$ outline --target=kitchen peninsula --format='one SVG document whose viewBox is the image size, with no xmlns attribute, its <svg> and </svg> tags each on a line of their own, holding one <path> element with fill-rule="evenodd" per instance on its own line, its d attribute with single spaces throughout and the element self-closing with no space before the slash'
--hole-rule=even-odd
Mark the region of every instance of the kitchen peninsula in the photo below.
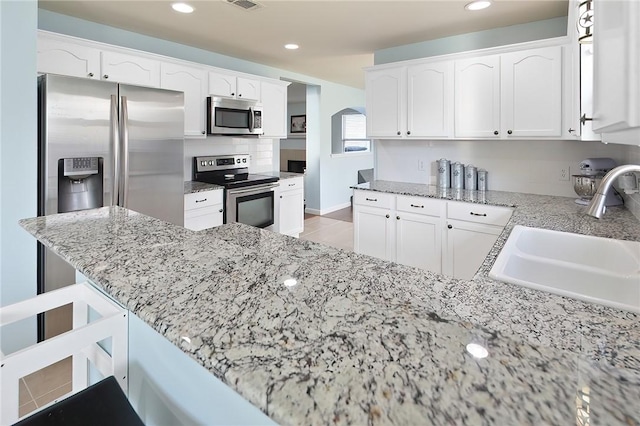
<svg viewBox="0 0 640 426">
<path fill-rule="evenodd" d="M 571 198 L 488 191 L 486 200 L 500 200 L 515 207 L 514 214 L 477 276 L 467 282 L 239 224 L 231 224 L 196 233 L 119 207 L 114 207 L 21 220 L 23 227 L 158 332 L 276 422 L 284 424 L 569 424 L 589 417 L 592 424 L 640 424 L 640 325 L 638 315 L 490 280 L 486 273 L 513 227 L 517 224 L 640 241 L 639 223 L 625 208 L 610 209 L 601 222 L 585 216 Z M 465 350 L 468 343 L 479 343 L 488 349 L 488 358 L 476 359 Z"/>
</svg>

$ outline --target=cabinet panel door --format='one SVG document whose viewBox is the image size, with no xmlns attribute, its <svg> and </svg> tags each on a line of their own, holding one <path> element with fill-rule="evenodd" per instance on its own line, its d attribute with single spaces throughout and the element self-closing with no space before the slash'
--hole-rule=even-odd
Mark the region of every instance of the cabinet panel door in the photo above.
<svg viewBox="0 0 640 426">
<path fill-rule="evenodd" d="M 113 52 L 107 52 L 103 51 L 101 54 L 101 79 L 122 83 L 152 87 L 160 87 L 160 62 L 158 61 L 131 55 Z"/>
<path fill-rule="evenodd" d="M 443 264 L 443 273 L 461 279 L 471 279 L 475 275 L 492 248 L 503 228 L 494 226 L 475 224 L 450 220 L 446 222 L 451 228 L 446 230 L 446 258 Z"/>
<path fill-rule="evenodd" d="M 393 232 L 395 225 L 395 219 L 391 218 L 389 210 L 377 208 L 354 205 L 354 252 L 364 254 L 386 260 L 395 260 L 393 254 L 395 244 Z"/>
<path fill-rule="evenodd" d="M 367 122 L 367 136 L 372 137 L 392 137 L 396 138 L 400 137 L 404 129 L 401 123 L 401 118 L 404 117 L 404 111 L 405 98 L 403 94 L 405 90 L 404 79 L 405 67 L 393 69 L 368 72 L 366 76 L 366 100 Z"/>
<path fill-rule="evenodd" d="M 259 80 L 255 80 L 238 77 L 237 80 L 237 99 L 244 99 L 260 101 L 261 97 L 260 89 L 261 85 Z"/>
<path fill-rule="evenodd" d="M 434 217 L 401 212 L 398 212 L 396 218 L 396 261 L 401 264 L 412 266 L 438 273 L 441 273 L 441 262 L 442 244 L 441 240 L 442 228 L 440 217 Z"/>
<path fill-rule="evenodd" d="M 562 136 L 562 46 L 546 47 L 501 55 L 502 90 L 501 103 L 502 119 L 502 137 L 527 137 Z"/>
<path fill-rule="evenodd" d="M 593 130 L 599 133 L 622 131 L 640 127 L 640 52 L 640 3 L 636 1 L 602 1 L 597 3 L 594 22 L 594 97 Z M 614 141 L 620 143 L 638 144 L 639 130 L 634 138 L 631 132 L 628 138 Z M 608 141 L 607 137 L 603 136 L 603 141 Z"/>
<path fill-rule="evenodd" d="M 261 92 L 263 108 L 263 119 L 262 117 L 264 137 L 287 138 L 287 87 L 282 85 L 266 82 L 261 82 Z"/>
<path fill-rule="evenodd" d="M 454 70 L 453 61 L 412 66 L 407 68 L 407 137 L 450 137 L 452 133 L 453 113 L 453 78 Z"/>
<path fill-rule="evenodd" d="M 205 101 L 206 95 L 206 73 L 203 69 L 168 63 L 161 63 L 161 76 L 160 87 L 166 89 L 180 91 L 184 92 L 185 114 L 185 136 L 196 137 L 205 137 L 206 133 L 206 123 L 205 119 L 206 109 Z"/>
<path fill-rule="evenodd" d="M 236 94 L 236 76 L 228 74 L 217 73 L 213 72 L 208 72 L 208 94 L 213 96 L 217 96 L 235 98 Z"/>
<path fill-rule="evenodd" d="M 98 79 L 100 78 L 100 51 L 96 49 L 79 45 L 54 40 L 39 34 L 37 41 L 37 72 L 42 73 L 50 73 L 71 76 Z"/>
<path fill-rule="evenodd" d="M 494 138 L 499 137 L 500 121 L 500 59 L 498 55 L 455 61 L 455 133 L 456 137 L 475 137 Z"/>
<path fill-rule="evenodd" d="M 294 190 L 280 192 L 279 225 L 279 233 L 283 234 L 296 236 L 304 230 L 304 191 L 301 189 L 296 189 Z"/>
</svg>

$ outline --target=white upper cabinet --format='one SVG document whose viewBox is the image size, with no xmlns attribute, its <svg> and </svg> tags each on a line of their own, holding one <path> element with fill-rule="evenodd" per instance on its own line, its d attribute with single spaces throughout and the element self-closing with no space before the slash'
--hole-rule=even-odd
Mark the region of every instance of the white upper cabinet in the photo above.
<svg viewBox="0 0 640 426">
<path fill-rule="evenodd" d="M 640 2 L 636 1 L 597 1 L 594 6 L 595 17 L 594 22 L 594 99 L 593 128 L 595 132 L 602 133 L 602 142 L 609 142 L 640 145 L 640 24 Z"/>
<path fill-rule="evenodd" d="M 366 101 L 367 123 L 367 136 L 383 138 L 386 137 L 397 137 L 401 136 L 404 129 L 401 119 L 404 115 L 404 109 L 406 104 L 405 93 L 405 67 L 387 69 L 366 72 Z"/>
<path fill-rule="evenodd" d="M 407 99 L 406 136 L 411 137 L 450 137 L 453 118 L 453 61 L 445 61 L 411 66 L 407 67 Z"/>
<path fill-rule="evenodd" d="M 288 83 L 267 82 L 263 81 L 261 84 L 261 93 L 263 108 L 263 116 L 262 118 L 264 137 L 287 138 L 287 89 Z"/>
<path fill-rule="evenodd" d="M 37 71 L 40 73 L 48 73 L 87 78 L 100 79 L 100 51 L 97 49 L 77 44 L 60 41 L 45 35 L 39 34 L 37 41 Z"/>
<path fill-rule="evenodd" d="M 131 55 L 117 52 L 103 51 L 101 54 L 101 79 L 115 82 L 152 87 L 160 87 L 160 62 L 156 60 L 146 58 L 135 55 Z"/>
<path fill-rule="evenodd" d="M 490 138 L 517 138 L 562 137 L 562 79 L 562 46 L 554 46 L 456 61 L 455 68 L 455 137 Z"/>
<path fill-rule="evenodd" d="M 209 95 L 239 99 L 243 99 L 259 101 L 261 99 L 260 94 L 260 81 L 237 76 L 232 74 L 228 74 L 215 72 L 209 72 L 209 82 L 208 89 Z"/>
<path fill-rule="evenodd" d="M 206 106 L 205 101 L 207 94 L 207 76 L 206 71 L 202 68 L 191 67 L 170 63 L 161 63 L 161 73 L 160 88 L 184 92 L 185 114 L 185 136 L 190 137 L 206 137 Z"/>
<path fill-rule="evenodd" d="M 429 137 L 450 138 L 453 119 L 453 61 L 447 61 L 368 71 L 366 75 L 366 89 L 367 135 L 371 137 L 390 138 L 422 138 Z"/>
<path fill-rule="evenodd" d="M 546 47 L 501 55 L 501 77 L 502 85 L 501 108 L 502 114 L 502 137 L 562 137 L 562 46 Z"/>
<path fill-rule="evenodd" d="M 482 57 L 455 61 L 455 137 L 490 138 L 497 138 L 500 134 L 500 55 Z"/>
</svg>

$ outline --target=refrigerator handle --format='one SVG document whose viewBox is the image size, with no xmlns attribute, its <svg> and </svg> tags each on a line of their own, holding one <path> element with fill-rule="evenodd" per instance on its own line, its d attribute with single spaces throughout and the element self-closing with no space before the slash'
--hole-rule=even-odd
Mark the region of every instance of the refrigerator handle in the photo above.
<svg viewBox="0 0 640 426">
<path fill-rule="evenodd" d="M 120 206 L 126 208 L 128 207 L 129 171 L 129 148 L 128 125 L 128 117 L 127 96 L 121 96 L 120 120 L 121 140 L 121 150 L 122 164 L 120 194 L 121 199 Z"/>
<path fill-rule="evenodd" d="M 116 95 L 111 95 L 110 122 L 111 126 L 110 133 L 110 140 L 111 148 L 113 153 L 112 158 L 112 170 L 111 181 L 112 185 L 111 192 L 111 200 L 110 205 L 117 205 L 118 201 L 120 168 L 120 140 L 118 128 L 118 101 Z"/>
</svg>

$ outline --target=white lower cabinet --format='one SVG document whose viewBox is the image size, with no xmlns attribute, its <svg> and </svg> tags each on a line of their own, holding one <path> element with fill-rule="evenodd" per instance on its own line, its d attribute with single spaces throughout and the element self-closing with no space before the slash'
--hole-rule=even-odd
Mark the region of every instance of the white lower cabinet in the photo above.
<svg viewBox="0 0 640 426">
<path fill-rule="evenodd" d="M 496 241 L 511 216 L 512 209 L 471 203 L 449 201 L 424 197 L 398 195 L 355 190 L 354 195 L 354 251 L 360 253 L 414 267 L 463 279 L 472 279 Z"/>
<path fill-rule="evenodd" d="M 436 272 L 441 272 L 441 257 L 442 213 L 445 205 L 445 201 L 420 197 L 398 196 L 367 191 L 354 191 L 354 251 L 360 253 L 387 260 Z"/>
<path fill-rule="evenodd" d="M 275 216 L 276 220 L 275 227 L 276 232 L 296 237 L 304 230 L 304 187 L 303 176 L 279 181 L 278 198 L 275 208 Z"/>
<path fill-rule="evenodd" d="M 223 189 L 207 191 L 185 194 L 184 205 L 185 210 L 184 221 L 184 227 L 191 230 L 198 231 L 219 226 L 223 224 Z"/>
<path fill-rule="evenodd" d="M 471 279 L 477 272 L 510 218 L 512 213 L 512 209 L 505 207 L 490 206 L 470 203 L 448 202 L 447 208 L 446 233 L 446 240 L 443 246 L 443 273 L 452 277 L 462 279 Z"/>
</svg>

